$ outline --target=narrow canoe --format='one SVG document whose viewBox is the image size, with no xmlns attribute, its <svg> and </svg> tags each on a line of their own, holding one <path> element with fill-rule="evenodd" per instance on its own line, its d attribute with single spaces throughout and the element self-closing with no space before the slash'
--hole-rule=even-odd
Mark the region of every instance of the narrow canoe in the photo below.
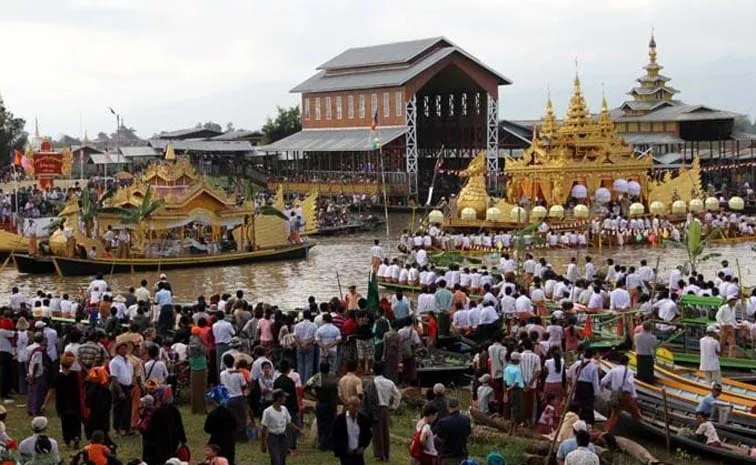
<svg viewBox="0 0 756 465">
<path fill-rule="evenodd" d="M 691 429 L 695 423 L 688 421 L 681 421 L 670 414 L 669 419 L 670 439 L 673 444 L 710 457 L 724 458 L 729 463 L 741 463 L 756 464 L 756 457 L 751 457 L 748 452 L 752 448 L 756 446 L 756 440 L 717 427 L 717 432 L 725 447 L 712 447 L 694 438 L 689 437 L 681 433 L 684 428 Z M 644 416 L 641 420 L 633 420 L 633 424 L 637 425 L 647 432 L 663 440 L 665 436 L 665 422 L 663 418 L 663 409 L 652 409 L 648 407 L 644 408 L 643 402 L 639 400 Z M 629 418 L 629 414 L 623 412 L 623 419 Z"/>
<path fill-rule="evenodd" d="M 63 276 L 75 276 L 116 273 L 124 273 L 165 269 L 192 268 L 242 265 L 242 264 L 271 261 L 303 259 L 307 257 L 309 250 L 316 244 L 312 243 L 291 245 L 248 252 L 218 254 L 214 255 L 194 255 L 178 257 L 152 258 L 144 258 L 93 260 L 64 257 L 32 257 L 26 256 L 16 257 L 16 262 L 19 272 L 26 273 L 56 273 Z"/>
</svg>

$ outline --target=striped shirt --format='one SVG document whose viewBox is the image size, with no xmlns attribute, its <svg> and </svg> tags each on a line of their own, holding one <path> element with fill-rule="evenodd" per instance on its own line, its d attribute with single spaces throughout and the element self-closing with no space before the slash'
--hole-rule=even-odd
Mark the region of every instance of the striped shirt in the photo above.
<svg viewBox="0 0 756 465">
<path fill-rule="evenodd" d="M 525 350 L 521 355 L 520 365 L 522 372 L 523 380 L 526 386 L 535 387 L 535 384 L 538 378 L 538 374 L 541 369 L 541 358 L 531 350 Z"/>
</svg>

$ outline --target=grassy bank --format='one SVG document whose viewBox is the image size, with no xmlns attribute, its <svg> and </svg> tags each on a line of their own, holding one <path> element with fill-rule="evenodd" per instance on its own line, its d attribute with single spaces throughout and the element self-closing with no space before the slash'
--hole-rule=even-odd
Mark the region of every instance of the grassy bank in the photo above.
<svg viewBox="0 0 756 465">
<path fill-rule="evenodd" d="M 419 411 L 404 406 L 393 417 L 391 458 L 388 464 L 405 465 L 409 464 L 408 443 L 415 424 L 419 418 Z M 490 450 L 497 448 L 504 454 L 509 464 L 523 464 L 525 440 L 509 440 L 505 443 L 497 438 L 490 438 L 483 444 L 469 444 L 470 454 L 481 463 L 485 463 L 484 458 Z M 306 417 L 305 437 L 300 439 L 298 452 L 290 458 L 290 463 L 306 465 L 322 465 L 337 462 L 332 453 L 319 451 L 313 444 L 310 428 L 313 418 L 309 413 Z M 205 417 L 201 415 L 192 415 L 188 408 L 181 406 L 180 410 L 182 415 L 192 454 L 192 463 L 196 463 L 204 457 L 204 446 L 208 438 L 203 429 Z M 23 405 L 26 401 L 25 397 L 16 396 L 16 404 L 6 405 L 8 416 L 6 424 L 8 434 L 19 442 L 31 434 L 29 418 Z M 268 457 L 261 453 L 259 440 L 250 443 L 237 445 L 237 463 L 242 465 L 270 463 Z M 48 434 L 57 440 L 64 456 L 64 463 L 68 463 L 74 451 L 68 450 L 62 443 L 62 438 L 60 421 L 54 411 L 54 403 L 52 399 L 47 410 L 49 422 Z M 117 439 L 119 456 L 124 462 L 141 456 L 141 439 L 137 436 Z M 372 450 L 368 449 L 366 453 L 367 464 L 386 464 L 373 459 Z M 461 395 L 461 399 L 464 404 L 469 403 L 469 396 Z"/>
</svg>

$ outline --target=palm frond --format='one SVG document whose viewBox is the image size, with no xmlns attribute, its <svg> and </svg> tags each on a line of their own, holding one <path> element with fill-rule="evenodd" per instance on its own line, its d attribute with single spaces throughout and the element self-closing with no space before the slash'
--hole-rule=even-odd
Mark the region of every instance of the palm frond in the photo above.
<svg viewBox="0 0 756 465">
<path fill-rule="evenodd" d="M 56 217 L 55 219 L 49 222 L 45 228 L 45 230 L 48 234 L 48 235 L 53 233 L 56 230 L 62 225 L 63 225 L 66 219 L 65 217 Z"/>
<path fill-rule="evenodd" d="M 272 206 L 265 205 L 260 207 L 259 212 L 260 215 L 269 216 L 276 216 L 284 220 L 284 221 L 288 221 L 289 219 L 284 212 Z"/>
</svg>

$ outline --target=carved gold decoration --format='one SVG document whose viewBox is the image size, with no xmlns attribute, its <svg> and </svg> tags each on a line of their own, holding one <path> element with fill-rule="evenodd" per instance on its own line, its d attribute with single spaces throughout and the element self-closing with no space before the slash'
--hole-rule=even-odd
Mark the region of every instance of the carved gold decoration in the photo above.
<svg viewBox="0 0 756 465">
<path fill-rule="evenodd" d="M 61 174 L 64 176 L 69 176 L 71 173 L 73 165 L 73 155 L 70 148 L 65 148 L 62 154 L 61 167 Z"/>
<path fill-rule="evenodd" d="M 547 103 L 546 114 L 540 134 L 534 133 L 531 144 L 520 159 L 506 158 L 505 170 L 510 176 L 507 189 L 507 200 L 513 204 L 525 198 L 532 202 L 538 199 L 543 200 L 550 206 L 563 204 L 570 195 L 573 185 L 578 184 L 585 185 L 591 195 L 602 186 L 611 186 L 615 179 L 635 179 L 644 186 L 648 181 L 647 171 L 653 166 L 650 155 L 636 156 L 631 148 L 616 133 L 604 98 L 598 120 L 593 119 L 583 96 L 579 78 L 576 77 L 566 116 L 561 125 L 555 119 L 550 99 Z"/>
<path fill-rule="evenodd" d="M 489 196 L 486 189 L 486 167 L 485 152 L 480 152 L 477 156 L 472 159 L 467 169 L 461 172 L 459 176 L 464 176 L 468 178 L 460 192 L 457 201 L 457 206 L 459 210 L 463 211 L 468 208 L 474 211 L 477 217 L 483 218 L 489 202 Z"/>
</svg>

